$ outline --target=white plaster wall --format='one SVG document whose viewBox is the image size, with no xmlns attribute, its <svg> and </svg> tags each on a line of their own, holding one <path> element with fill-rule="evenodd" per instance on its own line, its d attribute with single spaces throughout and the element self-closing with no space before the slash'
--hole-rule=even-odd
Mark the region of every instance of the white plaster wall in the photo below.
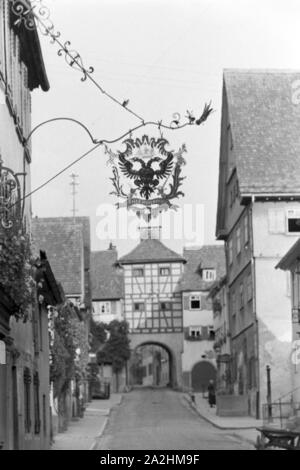
<svg viewBox="0 0 300 470">
<path fill-rule="evenodd" d="M 184 309 L 183 312 L 183 327 L 194 326 L 206 326 L 213 325 L 213 314 L 212 310 L 202 309 L 198 310 L 194 310 Z M 190 296 L 195 295 L 201 295 L 201 300 L 206 301 L 206 299 L 208 292 L 203 293 L 199 291 L 191 291 L 193 292 L 183 293 L 183 307 L 185 303 L 184 298 L 189 299 Z"/>
<path fill-rule="evenodd" d="M 214 354 L 213 345 L 213 341 L 201 340 L 203 341 L 190 341 L 184 340 L 184 351 L 182 355 L 182 369 L 184 372 L 191 371 L 194 365 L 201 360 L 205 360 L 212 363 L 215 367 L 215 360 L 207 357 L 203 358 L 201 356 L 209 353 Z"/>
<path fill-rule="evenodd" d="M 269 225 L 269 210 L 276 210 L 282 213 L 282 218 L 285 218 L 286 211 L 295 209 L 300 211 L 300 202 L 292 202 L 266 202 L 262 203 L 255 202 L 252 209 L 253 219 L 253 251 L 254 257 L 269 257 L 281 259 L 291 247 L 296 242 L 300 235 L 300 233 L 292 235 L 287 233 L 285 229 L 285 223 L 279 224 L 278 233 L 271 233 Z M 279 227 L 280 224 L 282 228 Z"/>
</svg>

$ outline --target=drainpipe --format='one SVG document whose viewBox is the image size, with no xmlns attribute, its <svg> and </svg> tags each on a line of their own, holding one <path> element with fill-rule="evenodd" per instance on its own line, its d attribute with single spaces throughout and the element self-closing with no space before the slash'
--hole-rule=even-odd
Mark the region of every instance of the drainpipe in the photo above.
<svg viewBox="0 0 300 470">
<path fill-rule="evenodd" d="M 267 380 L 267 394 L 268 412 L 268 420 L 271 421 L 272 419 L 272 403 L 271 384 L 271 369 L 269 365 L 266 366 Z"/>
</svg>

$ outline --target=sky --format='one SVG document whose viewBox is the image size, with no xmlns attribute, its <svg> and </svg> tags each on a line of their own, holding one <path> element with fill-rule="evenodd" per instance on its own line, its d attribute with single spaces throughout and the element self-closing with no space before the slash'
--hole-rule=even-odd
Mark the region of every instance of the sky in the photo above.
<svg viewBox="0 0 300 470">
<path fill-rule="evenodd" d="M 146 120 L 172 122 L 174 112 L 180 113 L 183 122 L 187 110 L 192 110 L 196 116 L 201 114 L 204 104 L 211 101 L 214 111 L 205 124 L 174 131 L 164 131 L 164 136 L 169 142 L 171 150 L 177 150 L 184 143 L 187 148 L 183 187 L 184 197 L 175 202 L 181 207 L 175 218 L 170 214 L 154 224 L 169 228 L 169 236 L 161 241 L 179 253 L 186 245 L 214 244 L 217 201 L 222 85 L 223 68 L 260 69 L 300 69 L 300 1 L 294 0 L 45 0 L 56 31 L 60 31 L 62 42 L 71 41 L 71 48 L 79 52 L 85 66 L 94 66 L 93 77 L 105 90 L 121 101 L 130 99 L 129 106 Z M 106 249 L 111 241 L 117 246 L 120 256 L 132 249 L 138 242 L 138 227 L 142 223 L 129 214 L 130 231 L 124 231 L 122 215 L 113 209 L 116 199 L 112 195 L 111 168 L 106 165 L 107 157 L 101 147 L 32 196 L 33 215 L 40 217 L 72 216 L 71 175 L 73 171 L 78 177 L 76 201 L 77 215 L 91 217 L 92 250 Z M 104 95 L 88 80 L 82 83 L 80 73 L 68 66 L 63 57 L 57 56 L 58 46 L 50 43 L 49 38 L 41 35 L 40 39 L 50 86 L 50 92 L 34 91 L 32 105 L 32 127 L 57 116 L 78 119 L 99 139 L 114 139 L 138 124 L 138 120 Z M 33 135 L 32 190 L 37 187 L 92 147 L 89 137 L 79 126 L 66 120 L 41 126 Z M 136 138 L 145 134 L 158 139 L 158 128 L 150 125 L 132 136 Z M 113 152 L 124 148 L 120 142 L 111 146 Z M 109 226 L 105 216 L 107 209 L 111 214 Z"/>
</svg>

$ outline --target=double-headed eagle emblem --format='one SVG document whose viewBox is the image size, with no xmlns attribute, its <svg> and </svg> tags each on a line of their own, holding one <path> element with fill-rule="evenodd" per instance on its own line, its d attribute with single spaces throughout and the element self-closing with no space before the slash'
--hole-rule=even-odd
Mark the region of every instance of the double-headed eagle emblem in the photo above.
<svg viewBox="0 0 300 470">
<path fill-rule="evenodd" d="M 182 155 L 186 150 L 185 144 L 176 152 L 166 150 L 167 140 L 162 137 L 157 139 L 145 135 L 140 139 L 138 138 L 134 140 L 131 138 L 124 141 L 126 148 L 124 152 L 114 153 L 107 148 L 106 152 L 109 156 L 108 164 L 112 166 L 114 175 L 111 179 L 115 190 L 111 193 L 126 201 L 117 204 L 117 207 L 126 207 L 135 211 L 138 216 L 149 219 L 149 215 L 155 217 L 161 212 L 170 208 L 175 209 L 179 206 L 174 205 L 169 201 L 184 195 L 179 189 L 184 178 L 180 176 L 181 172 L 181 167 L 185 164 L 185 160 Z M 120 182 L 122 176 L 126 179 L 129 184 L 129 188 L 126 192 L 124 188 L 125 183 Z"/>
</svg>

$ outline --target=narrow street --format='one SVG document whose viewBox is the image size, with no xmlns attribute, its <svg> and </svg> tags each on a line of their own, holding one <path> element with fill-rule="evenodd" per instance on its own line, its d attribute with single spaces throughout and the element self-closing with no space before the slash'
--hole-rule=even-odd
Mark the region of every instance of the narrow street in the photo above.
<svg viewBox="0 0 300 470">
<path fill-rule="evenodd" d="M 219 430 L 199 417 L 185 402 L 181 394 L 168 389 L 161 389 L 141 388 L 124 395 L 122 404 L 113 411 L 104 433 L 96 449 L 101 450 L 219 450 L 249 450 L 253 449 L 250 445 L 235 438 L 226 431 Z"/>
</svg>

